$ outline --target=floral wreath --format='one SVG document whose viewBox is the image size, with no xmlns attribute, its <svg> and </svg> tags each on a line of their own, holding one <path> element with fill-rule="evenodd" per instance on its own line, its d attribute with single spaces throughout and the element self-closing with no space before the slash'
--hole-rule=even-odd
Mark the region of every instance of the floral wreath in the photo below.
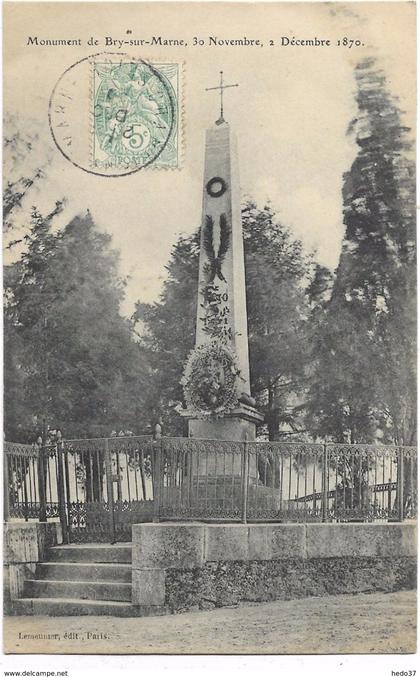
<svg viewBox="0 0 420 677">
<path fill-rule="evenodd" d="M 181 381 L 188 410 L 203 416 L 213 415 L 220 416 L 236 407 L 238 403 L 237 380 L 240 373 L 235 352 L 221 341 L 211 341 L 213 342 L 197 346 L 188 356 Z"/>
</svg>

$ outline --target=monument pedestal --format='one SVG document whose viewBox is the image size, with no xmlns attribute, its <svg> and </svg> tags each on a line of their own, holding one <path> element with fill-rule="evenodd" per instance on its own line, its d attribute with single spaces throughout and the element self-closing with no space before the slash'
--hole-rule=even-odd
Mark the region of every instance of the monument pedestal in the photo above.
<svg viewBox="0 0 420 677">
<path fill-rule="evenodd" d="M 239 402 L 238 407 L 220 417 L 197 418 L 187 411 L 181 413 L 188 418 L 188 436 L 197 440 L 220 441 L 224 443 L 254 441 L 256 434 L 256 424 L 261 422 L 265 419 L 255 408 Z M 235 452 L 231 449 L 224 451 L 221 444 L 218 451 L 216 443 L 215 449 L 206 450 L 201 456 L 195 458 L 196 466 L 192 468 L 195 477 L 219 477 L 222 473 L 222 468 L 232 477 L 241 478 L 243 471 L 243 456 L 241 447 Z M 256 477 L 257 473 L 254 463 L 248 470 L 249 477 Z"/>
<path fill-rule="evenodd" d="M 188 416 L 188 437 L 198 439 L 209 439 L 231 441 L 255 441 L 256 427 L 257 423 L 263 422 L 264 418 L 255 408 L 245 404 L 239 403 L 237 408 L 222 417 L 194 418 L 191 414 L 185 413 L 184 416 Z"/>
</svg>

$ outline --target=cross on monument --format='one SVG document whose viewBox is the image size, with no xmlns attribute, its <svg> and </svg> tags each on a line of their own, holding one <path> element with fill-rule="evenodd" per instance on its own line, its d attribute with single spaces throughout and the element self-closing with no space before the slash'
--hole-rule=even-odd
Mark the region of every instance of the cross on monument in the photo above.
<svg viewBox="0 0 420 677">
<path fill-rule="evenodd" d="M 224 84 L 223 77 L 223 71 L 220 71 L 220 84 L 215 87 L 206 88 L 206 91 L 220 90 L 220 117 L 216 122 L 217 126 L 225 122 L 223 115 L 224 110 L 223 107 L 223 95 L 224 89 L 230 88 L 239 86 L 239 84 L 232 84 L 228 85 Z"/>
</svg>

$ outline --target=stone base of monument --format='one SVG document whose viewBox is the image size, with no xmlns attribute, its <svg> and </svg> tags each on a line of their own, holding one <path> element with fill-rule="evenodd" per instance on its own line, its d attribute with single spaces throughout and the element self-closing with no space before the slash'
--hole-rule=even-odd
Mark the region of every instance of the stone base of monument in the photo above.
<svg viewBox="0 0 420 677">
<path fill-rule="evenodd" d="M 190 412 L 186 411 L 181 414 L 189 419 L 188 424 L 189 437 L 197 439 L 211 439 L 229 441 L 251 441 L 255 440 L 256 430 L 256 425 L 263 422 L 264 418 L 255 408 L 246 404 L 239 403 L 237 408 L 222 417 L 196 418 Z"/>
<path fill-rule="evenodd" d="M 184 478 L 182 487 L 166 487 L 161 496 L 163 504 L 174 506 L 173 514 L 189 513 L 196 517 L 233 517 L 241 515 L 243 496 L 244 449 L 246 441 L 255 441 L 257 423 L 262 423 L 264 418 L 254 407 L 238 401 L 238 407 L 221 417 L 198 418 L 186 409 L 180 414 L 188 418 L 189 437 L 197 440 L 197 452 L 193 454 L 190 464 L 190 481 Z M 259 484 L 256 463 L 250 463 L 247 470 L 248 482 L 248 501 L 271 510 L 279 509 L 278 499 L 273 496 L 272 490 Z"/>
<path fill-rule="evenodd" d="M 192 515 L 195 519 L 216 517 L 223 518 L 241 517 L 243 501 L 243 482 L 240 476 L 229 477 L 221 476 L 201 476 L 189 482 L 187 478 L 182 485 L 177 487 L 162 487 L 161 492 L 161 500 L 162 512 L 164 516 L 182 517 Z M 286 508 L 286 502 L 281 500 L 278 492 L 261 484 L 254 478 L 249 478 L 247 496 L 247 505 L 251 513 L 262 514 L 274 513 Z"/>
</svg>

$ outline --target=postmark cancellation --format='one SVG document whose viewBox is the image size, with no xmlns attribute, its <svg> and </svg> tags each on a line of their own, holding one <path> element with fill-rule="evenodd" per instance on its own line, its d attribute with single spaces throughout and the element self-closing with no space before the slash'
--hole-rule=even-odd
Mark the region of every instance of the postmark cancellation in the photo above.
<svg viewBox="0 0 420 677">
<path fill-rule="evenodd" d="M 91 91 L 92 125 L 91 161 L 94 168 L 98 170 L 110 168 L 127 168 L 135 169 L 148 166 L 167 169 L 179 167 L 180 161 L 181 139 L 180 102 L 181 90 L 179 63 L 156 63 L 152 64 L 142 60 L 124 59 L 112 60 L 99 57 L 91 60 L 93 86 Z"/>
<path fill-rule="evenodd" d="M 83 59 L 69 66 L 59 78 L 52 92 L 49 104 L 49 125 L 54 142 L 62 155 L 76 167 L 90 173 L 102 176 L 115 177 L 127 175 L 145 168 L 162 169 L 172 169 L 181 167 L 183 140 L 183 65 L 176 62 L 150 62 L 125 54 L 100 53 Z"/>
</svg>

